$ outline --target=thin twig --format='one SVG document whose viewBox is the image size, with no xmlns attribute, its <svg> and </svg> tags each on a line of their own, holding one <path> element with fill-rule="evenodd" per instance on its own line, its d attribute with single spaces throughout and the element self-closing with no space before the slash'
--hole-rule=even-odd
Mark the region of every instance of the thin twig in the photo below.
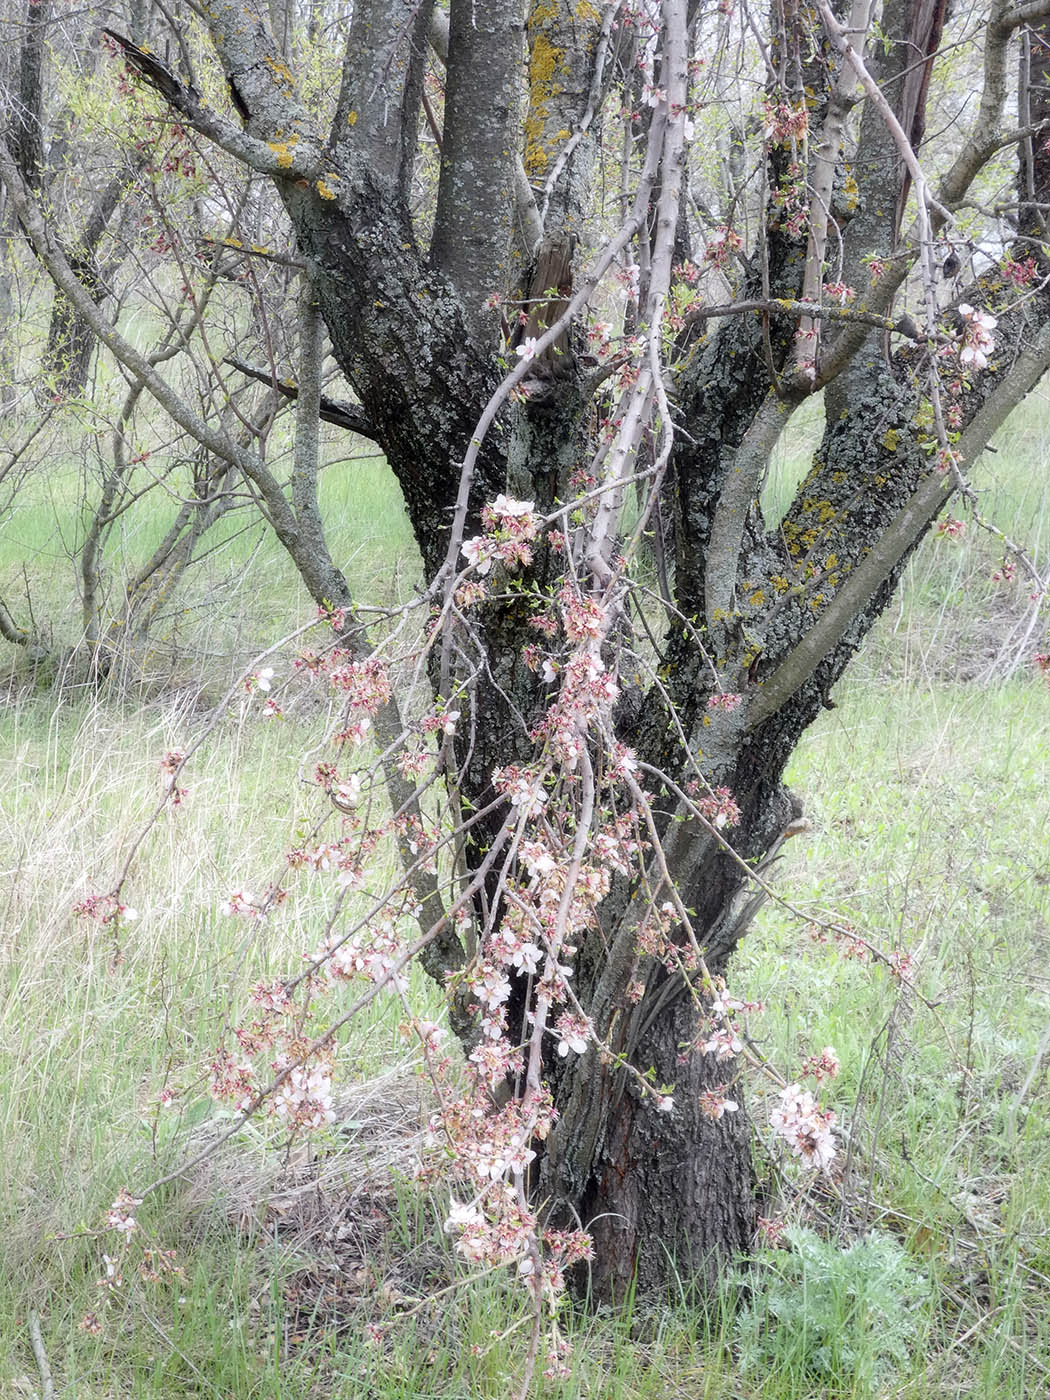
<svg viewBox="0 0 1050 1400">
<path fill-rule="evenodd" d="M 41 1380 L 41 1400 L 53 1400 L 55 1390 L 47 1355 L 42 1336 L 39 1313 L 34 1309 L 28 1313 L 28 1329 L 31 1346 Z"/>
</svg>

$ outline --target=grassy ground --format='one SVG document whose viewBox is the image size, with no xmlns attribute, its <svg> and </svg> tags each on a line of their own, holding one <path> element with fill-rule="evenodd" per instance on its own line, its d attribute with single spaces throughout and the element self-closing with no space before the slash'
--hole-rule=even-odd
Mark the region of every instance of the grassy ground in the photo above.
<svg viewBox="0 0 1050 1400">
<path fill-rule="evenodd" d="M 263 888 L 312 798 L 302 779 L 324 713 L 304 710 L 283 726 L 235 703 L 191 764 L 183 808 L 165 814 L 145 843 L 126 895 L 141 915 L 116 948 L 103 930 L 70 916 L 72 902 L 106 883 L 159 796 L 158 756 L 198 735 L 206 718 L 197 694 L 309 611 L 282 559 L 249 531 L 201 567 L 161 639 L 165 664 L 145 687 L 104 698 L 12 685 L 0 718 L 0 1397 L 41 1393 L 27 1322 L 36 1315 L 60 1397 L 505 1397 L 524 1350 L 528 1323 L 512 1292 L 455 1270 L 431 1205 L 408 1179 L 422 1107 L 393 1004 L 375 1004 L 340 1051 L 340 1121 L 326 1143 L 282 1157 L 262 1128 L 242 1135 L 181 1182 L 150 1197 L 139 1217 L 152 1248 L 175 1251 L 181 1271 L 148 1280 L 133 1270 L 107 1309 L 97 1284 L 106 1245 L 94 1228 L 119 1188 L 151 1180 L 223 1126 L 200 1092 L 175 1112 L 157 1108 L 159 1090 L 206 1057 L 228 1005 L 255 977 L 283 972 L 314 946 L 325 895 L 308 881 L 254 941 L 217 907 L 233 885 Z M 815 829 L 787 846 L 774 880 L 806 918 L 767 904 L 736 965 L 734 990 L 768 1003 L 750 1026 L 755 1045 L 786 1070 L 830 1042 L 843 1066 L 828 1095 L 841 1120 L 846 1174 L 838 1192 L 796 1174 L 768 1142 L 766 1089 L 750 1089 L 766 1212 L 819 1233 L 773 1256 L 704 1313 L 673 1297 L 657 1308 L 565 1318 L 575 1344 L 571 1380 L 544 1395 L 611 1397 L 1002 1396 L 1016 1400 L 1050 1391 L 1050 1055 L 1050 849 L 1050 696 L 1028 668 L 990 684 L 989 667 L 1026 616 L 1025 589 L 991 584 L 996 550 L 974 537 L 934 541 L 910 567 L 904 596 L 796 756 L 789 781 L 803 795 Z M 410 587 L 412 544 L 380 463 L 335 466 L 325 478 L 335 551 L 364 585 L 397 558 Z M 81 506 L 81 477 L 71 469 L 48 478 L 48 501 L 24 506 L 0 548 L 5 598 L 28 548 L 33 576 L 53 571 L 55 624 L 72 634 L 67 561 Z M 1037 536 L 1050 513 L 1033 467 L 1044 447 L 1035 410 L 1010 428 L 994 461 L 1007 503 L 1003 526 Z M 805 919 L 833 911 L 881 947 L 915 954 L 918 995 L 810 937 Z M 203 630 L 216 596 L 233 590 L 238 603 L 218 633 Z M 152 526 L 127 520 L 119 549 L 139 558 Z M 874 1253 L 844 1248 L 874 1230 Z M 103 1318 L 100 1333 L 82 1330 L 90 1312 Z"/>
</svg>

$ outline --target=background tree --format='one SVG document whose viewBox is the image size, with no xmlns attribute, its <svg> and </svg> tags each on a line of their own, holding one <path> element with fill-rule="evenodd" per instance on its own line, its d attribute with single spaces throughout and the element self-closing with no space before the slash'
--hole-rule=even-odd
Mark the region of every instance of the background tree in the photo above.
<svg viewBox="0 0 1050 1400">
<path fill-rule="evenodd" d="M 594 1286 L 608 1296 L 748 1247 L 756 1225 L 748 1124 L 726 1108 L 738 1038 L 721 982 L 754 907 L 749 879 L 800 816 L 781 780 L 788 758 L 892 595 L 905 560 L 955 493 L 973 503 L 964 472 L 1050 363 L 1042 215 L 1047 201 L 1043 5 L 994 1 L 971 31 L 924 0 L 888 0 L 878 13 L 774 5 L 770 17 L 677 1 L 597 6 L 584 0 L 452 0 L 447 17 L 427 0 L 362 0 L 324 26 L 220 1 L 194 17 L 167 60 L 114 30 L 127 69 L 158 96 L 148 118 L 197 132 L 224 165 L 264 178 L 284 213 L 268 217 L 301 265 L 297 449 L 288 480 L 223 425 L 212 401 L 193 406 L 100 310 L 6 145 L 0 173 L 27 239 L 76 313 L 180 429 L 253 494 L 320 607 L 334 611 L 361 666 L 372 649 L 346 581 L 328 553 L 316 492 L 322 327 L 358 401 L 358 427 L 380 445 L 404 495 L 436 620 L 425 651 L 438 715 L 460 714 L 439 754 L 460 837 L 456 870 L 426 876 L 403 844 L 429 972 L 460 978 L 453 1019 L 467 1048 L 477 1049 L 479 1003 L 510 1050 L 492 1108 L 537 1104 L 548 1085 L 557 1114 L 532 1166 L 505 1165 L 555 1224 L 585 1223 L 595 1240 Z M 761 491 L 770 456 L 801 403 L 824 391 L 825 437 L 782 519 L 765 513 Z M 979 78 L 976 99 L 952 121 L 952 139 L 915 155 L 949 71 L 935 57 L 946 32 Z M 396 811 L 429 821 L 414 785 L 392 758 L 405 724 L 391 699 L 372 707 Z M 544 966 L 537 981 L 524 961 L 496 994 L 491 952 L 522 911 Z M 830 1140 L 820 1116 L 789 1122 L 803 1159 L 825 1164 Z M 626 289 L 611 332 L 586 320 L 613 269 Z M 724 170 L 708 169 L 693 132 L 731 133 Z M 667 556 L 654 572 L 638 545 L 660 520 Z M 1018 119 L 1007 110 L 1019 36 L 1025 44 Z M 553 913 L 534 887 L 549 863 L 558 867 Z M 640 516 L 624 515 L 628 487 L 639 482 Z M 419 200 L 438 154 L 436 200 Z"/>
</svg>

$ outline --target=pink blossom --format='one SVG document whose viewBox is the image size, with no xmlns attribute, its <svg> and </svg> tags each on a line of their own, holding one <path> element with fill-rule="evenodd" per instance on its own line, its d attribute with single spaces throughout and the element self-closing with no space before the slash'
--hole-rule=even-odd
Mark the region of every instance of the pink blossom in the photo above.
<svg viewBox="0 0 1050 1400">
<path fill-rule="evenodd" d="M 708 697 L 707 706 L 709 710 L 720 710 L 730 713 L 736 710 L 742 702 L 743 696 L 738 693 L 719 693 Z"/>
<path fill-rule="evenodd" d="M 957 308 L 965 323 L 959 357 L 960 364 L 973 367 L 979 370 L 987 368 L 989 355 L 994 351 L 995 342 L 991 332 L 997 327 L 997 318 L 976 309 L 967 303 L 963 303 Z"/>
<path fill-rule="evenodd" d="M 567 1012 L 560 1015 L 555 1024 L 554 1029 L 559 1038 L 557 1052 L 560 1057 L 566 1057 L 570 1050 L 580 1055 L 586 1050 L 591 1029 L 591 1024 L 588 1018 Z"/>
<path fill-rule="evenodd" d="M 251 918 L 259 917 L 260 912 L 253 895 L 241 889 L 235 889 L 220 905 L 220 912 L 227 917 L 235 915 Z"/>
<path fill-rule="evenodd" d="M 703 1092 L 700 1096 L 700 1109 L 706 1116 L 714 1121 L 718 1121 L 727 1113 L 737 1112 L 739 1108 L 738 1102 L 726 1096 L 723 1086 L 718 1089 L 714 1089 Z"/>
<path fill-rule="evenodd" d="M 827 1172 L 836 1155 L 836 1148 L 831 1131 L 835 1115 L 829 1111 L 820 1109 L 811 1093 L 802 1090 L 798 1084 L 787 1085 L 780 1093 L 778 1105 L 770 1113 L 770 1125 L 791 1147 L 792 1155 Z"/>
</svg>

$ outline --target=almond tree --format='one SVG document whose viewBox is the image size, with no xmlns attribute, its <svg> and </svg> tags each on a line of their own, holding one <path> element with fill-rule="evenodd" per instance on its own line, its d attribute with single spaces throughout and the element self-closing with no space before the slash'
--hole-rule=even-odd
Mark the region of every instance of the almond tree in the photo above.
<svg viewBox="0 0 1050 1400">
<path fill-rule="evenodd" d="M 1050 195 L 1046 3 L 989 0 L 982 18 L 950 25 L 944 0 L 775 3 L 765 12 L 688 0 L 450 0 L 362 0 L 329 14 L 215 1 L 189 16 L 168 60 L 113 31 L 123 61 L 167 115 L 270 183 L 303 268 L 297 384 L 300 437 L 291 481 L 195 411 L 97 308 L 4 147 L 0 172 L 26 235 L 70 304 L 177 425 L 249 483 L 318 604 L 336 615 L 362 666 L 369 650 L 346 581 L 327 553 L 316 491 L 322 336 L 357 397 L 354 426 L 381 446 L 405 498 L 436 620 L 426 662 L 444 732 L 443 771 L 461 822 L 455 876 L 417 878 L 416 903 L 428 972 L 459 977 L 453 1024 L 472 1053 L 487 1017 L 511 1051 L 492 1090 L 492 1108 L 549 1090 L 556 1115 L 530 1164 L 498 1161 L 556 1226 L 583 1222 L 594 1240 L 593 1284 L 605 1296 L 699 1270 L 751 1243 L 756 1223 L 750 1132 L 734 1083 L 735 1028 L 722 980 L 753 911 L 751 876 L 801 814 L 781 780 L 789 757 L 893 594 L 907 558 L 953 498 L 976 510 L 966 473 L 1001 423 L 1050 365 L 1044 214 Z M 828 428 L 782 520 L 764 517 L 761 492 L 772 453 L 801 405 L 823 390 Z M 409 776 L 391 760 L 403 723 L 385 692 L 372 707 L 396 810 L 423 815 Z M 826 1166 L 830 1148 L 810 1105 L 788 1095 L 778 1124 L 806 1162 Z M 947 112 L 938 52 L 947 32 L 974 92 L 936 144 L 923 143 Z M 302 97 L 301 75 L 324 60 L 334 103 Z M 1004 539 L 1013 567 L 1030 569 L 1036 606 L 1047 581 Z M 549 876 L 558 908 L 547 918 L 533 892 Z M 512 948 L 500 966 L 484 959 L 498 940 Z M 327 54 L 319 33 L 338 35 L 342 56 Z"/>
</svg>

